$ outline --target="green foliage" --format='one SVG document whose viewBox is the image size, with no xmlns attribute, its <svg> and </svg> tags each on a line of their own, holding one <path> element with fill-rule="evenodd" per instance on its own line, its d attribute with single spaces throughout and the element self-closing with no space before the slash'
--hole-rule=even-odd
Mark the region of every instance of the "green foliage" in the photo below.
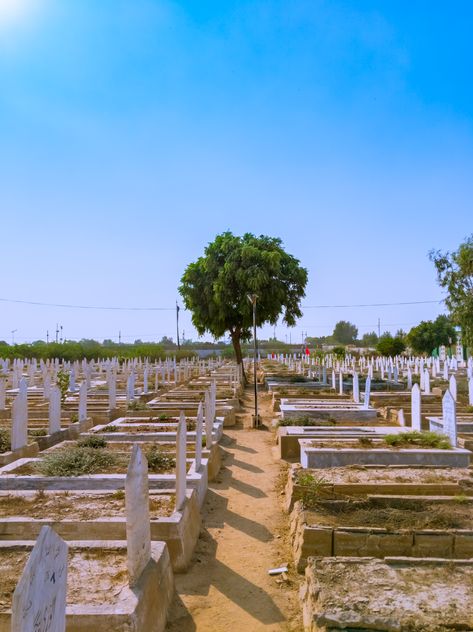
<svg viewBox="0 0 473 632">
<path fill-rule="evenodd" d="M 61 393 L 61 402 L 63 403 L 65 402 L 70 383 L 70 376 L 67 372 L 62 369 L 60 369 L 57 374 L 56 382 L 59 389 Z"/>
<path fill-rule="evenodd" d="M 106 433 L 110 433 L 117 432 L 120 430 L 118 426 L 112 425 L 108 425 L 103 428 L 102 428 L 100 432 Z"/>
<path fill-rule="evenodd" d="M 335 421 L 330 419 L 324 420 L 311 418 L 306 416 L 302 416 L 302 417 L 282 419 L 278 422 L 278 426 L 284 427 L 293 426 L 331 426 L 335 424 Z"/>
<path fill-rule="evenodd" d="M 361 341 L 361 346 L 366 347 L 376 347 L 376 346 L 378 342 L 378 335 L 373 331 L 374 332 L 365 333 L 362 338 Z"/>
<path fill-rule="evenodd" d="M 425 353 L 430 355 L 434 349 L 442 345 L 449 346 L 456 342 L 457 336 L 454 326 L 447 316 L 441 315 L 434 321 L 423 321 L 418 325 L 410 330 L 406 340 L 415 353 Z"/>
<path fill-rule="evenodd" d="M 176 463 L 175 458 L 171 454 L 164 452 L 160 451 L 159 447 L 154 446 L 146 453 L 146 457 L 148 462 L 148 470 L 157 473 L 166 471 L 175 467 Z"/>
<path fill-rule="evenodd" d="M 158 416 L 158 420 L 163 421 L 170 419 L 169 415 L 163 413 Z"/>
<path fill-rule="evenodd" d="M 425 448 L 447 449 L 451 449 L 451 444 L 447 436 L 428 431 L 424 432 L 420 431 L 412 431 L 395 434 L 391 434 L 385 435 L 384 440 L 388 445 L 395 447 L 401 447 L 404 445 L 414 445 Z"/>
<path fill-rule="evenodd" d="M 147 407 L 146 403 L 142 402 L 138 400 L 132 400 L 128 405 L 128 410 L 131 411 L 140 411 L 147 410 L 148 407 Z"/>
<path fill-rule="evenodd" d="M 359 438 L 358 439 L 358 443 L 363 447 L 372 447 L 373 445 L 373 441 L 371 438 L 367 437 L 361 437 Z"/>
<path fill-rule="evenodd" d="M 81 448 L 85 448 L 100 449 L 105 448 L 107 444 L 106 440 L 102 437 L 96 436 L 91 435 L 80 439 L 77 442 L 77 447 Z"/>
<path fill-rule="evenodd" d="M 339 359 L 344 359 L 346 354 L 346 350 L 345 347 L 341 346 L 335 346 L 332 350 L 332 354 L 338 358 Z"/>
<path fill-rule="evenodd" d="M 385 332 L 379 339 L 378 343 L 376 348 L 379 353 L 384 356 L 389 356 L 393 357 L 402 353 L 405 349 L 406 345 L 403 339 L 399 337 L 393 337 L 389 332 Z"/>
<path fill-rule="evenodd" d="M 281 240 L 263 235 L 257 237 L 249 233 L 239 237 L 228 231 L 219 235 L 206 247 L 204 255 L 195 262 L 188 265 L 182 277 L 179 289 L 187 309 L 191 311 L 193 324 L 200 336 L 209 331 L 217 340 L 229 332 L 235 351 L 237 362 L 242 363 L 241 342 L 250 340 L 253 321 L 253 307 L 247 295 L 257 294 L 256 324 L 259 328 L 265 323 L 276 324 L 281 314 L 286 325 L 293 326 L 301 315 L 300 300 L 304 297 L 308 271 L 300 265 L 298 260 L 284 251 Z"/>
<path fill-rule="evenodd" d="M 302 488 L 301 493 L 301 499 L 305 507 L 310 507 L 315 505 L 321 498 L 327 488 L 328 482 L 323 476 L 316 476 L 312 473 L 300 471 L 297 477 L 297 484 Z"/>
<path fill-rule="evenodd" d="M 45 476 L 63 476 L 70 477 L 96 473 L 105 468 L 115 465 L 117 461 L 116 456 L 111 453 L 101 449 L 72 447 L 67 449 L 54 451 L 44 456 L 44 458 L 35 465 L 39 472 Z"/>
<path fill-rule="evenodd" d="M 0 428 L 0 453 L 2 453 L 10 451 L 11 449 L 10 434 L 8 430 L 4 428 Z"/>
<path fill-rule="evenodd" d="M 357 327 L 353 324 L 347 321 L 342 320 L 336 323 L 332 336 L 335 341 L 342 344 L 353 344 L 357 338 L 358 332 Z"/>
<path fill-rule="evenodd" d="M 28 430 L 28 435 L 32 437 L 40 437 L 47 436 L 48 432 L 45 428 L 33 428 Z"/>
<path fill-rule="evenodd" d="M 452 318 L 455 323 L 461 326 L 463 342 L 469 346 L 473 347 L 473 233 L 462 243 L 456 251 L 443 253 L 433 250 L 429 254 L 430 260 L 434 263 L 437 273 L 438 284 L 447 291 L 445 303 L 450 312 Z"/>
</svg>

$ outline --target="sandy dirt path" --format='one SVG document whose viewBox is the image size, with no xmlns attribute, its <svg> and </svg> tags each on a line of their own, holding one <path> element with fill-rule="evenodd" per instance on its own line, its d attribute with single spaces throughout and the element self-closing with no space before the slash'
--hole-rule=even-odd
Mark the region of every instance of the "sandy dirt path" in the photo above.
<svg viewBox="0 0 473 632">
<path fill-rule="evenodd" d="M 298 586 L 299 578 L 291 571 L 286 581 L 280 577 L 269 577 L 267 570 L 291 562 L 287 536 L 288 518 L 282 513 L 280 497 L 283 477 L 282 467 L 273 457 L 274 435 L 271 431 L 249 429 L 253 405 L 252 388 L 248 386 L 242 401 L 243 405 L 236 427 L 226 429 L 222 445 L 224 452 L 224 463 L 217 480 L 210 484 L 203 512 L 203 527 L 192 565 L 186 574 L 176 576 L 176 595 L 169 619 L 167 632 L 269 632 L 284 631 L 299 632 L 302 628 L 299 617 Z M 260 393 L 260 411 L 263 423 L 269 425 L 272 418 L 269 395 Z"/>
</svg>

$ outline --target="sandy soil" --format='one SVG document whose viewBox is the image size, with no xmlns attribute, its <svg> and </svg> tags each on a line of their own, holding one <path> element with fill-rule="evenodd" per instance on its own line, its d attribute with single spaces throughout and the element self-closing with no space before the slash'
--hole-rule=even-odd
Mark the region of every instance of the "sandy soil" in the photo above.
<svg viewBox="0 0 473 632">
<path fill-rule="evenodd" d="M 459 483 L 467 487 L 473 486 L 473 471 L 469 469 L 458 468 L 392 467 L 357 466 L 324 469 L 322 478 L 328 483 L 351 484 L 359 483 L 372 484 L 375 480 L 380 482 L 440 484 L 445 483 Z M 317 478 L 321 478 L 320 470 L 300 470 L 300 474 L 311 473 Z"/>
<path fill-rule="evenodd" d="M 285 476 L 281 465 L 272 457 L 273 434 L 266 430 L 249 429 L 253 403 L 251 385 L 245 393 L 243 414 L 238 415 L 238 425 L 231 429 L 226 429 L 222 444 L 225 451 L 224 465 L 217 481 L 211 483 L 204 508 L 204 525 L 191 568 L 186 574 L 176 576 L 176 595 L 169 619 L 167 632 L 220 632 L 301 631 L 302 627 L 298 597 L 299 578 L 292 569 L 292 558 L 287 535 L 287 519 L 282 512 L 280 498 Z M 269 426 L 273 416 L 270 409 L 271 396 L 260 393 L 260 412 L 264 424 Z M 269 577 L 267 570 L 289 563 L 289 573 L 283 577 Z"/>
</svg>

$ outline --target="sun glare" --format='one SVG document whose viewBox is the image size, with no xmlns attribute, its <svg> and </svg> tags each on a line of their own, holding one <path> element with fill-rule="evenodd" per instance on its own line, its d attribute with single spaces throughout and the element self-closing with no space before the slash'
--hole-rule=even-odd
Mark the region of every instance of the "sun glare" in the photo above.
<svg viewBox="0 0 473 632">
<path fill-rule="evenodd" d="M 16 23 L 22 20 L 30 14 L 35 7 L 36 3 L 36 0 L 0 0 L 0 26 L 7 24 Z"/>
</svg>

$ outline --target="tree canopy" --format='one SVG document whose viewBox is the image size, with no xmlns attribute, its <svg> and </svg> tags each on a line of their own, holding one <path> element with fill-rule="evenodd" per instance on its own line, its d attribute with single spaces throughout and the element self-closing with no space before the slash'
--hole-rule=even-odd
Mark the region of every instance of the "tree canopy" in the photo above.
<svg viewBox="0 0 473 632">
<path fill-rule="evenodd" d="M 250 339 L 253 320 L 253 308 L 248 295 L 257 294 L 256 321 L 257 327 L 267 323 L 275 325 L 282 314 L 282 321 L 289 326 L 295 325 L 297 318 L 301 317 L 300 300 L 304 297 L 307 280 L 307 270 L 301 266 L 299 260 L 284 251 L 280 239 L 262 235 L 258 237 L 246 232 L 241 238 L 228 231 L 219 235 L 205 248 L 204 255 L 195 262 L 188 265 L 182 277 L 179 290 L 186 308 L 192 312 L 192 321 L 200 336 L 207 332 L 217 338 L 222 337 L 226 332 L 230 334 L 238 364 L 242 362 L 241 343 Z"/>
<path fill-rule="evenodd" d="M 462 328 L 462 339 L 464 343 L 471 347 L 473 346 L 473 233 L 459 247 L 457 251 L 443 253 L 438 250 L 432 250 L 429 255 L 437 270 L 437 278 L 439 285 L 447 290 L 447 295 L 445 301 L 454 322 Z"/>
<path fill-rule="evenodd" d="M 407 340 L 410 347 L 417 353 L 425 353 L 430 355 L 434 349 L 442 345 L 449 346 L 456 342 L 457 335 L 454 326 L 446 315 L 439 315 L 435 321 L 423 321 L 418 325 L 410 330 L 407 336 Z"/>
<path fill-rule="evenodd" d="M 357 327 L 353 324 L 347 321 L 342 320 L 336 323 L 332 336 L 335 341 L 344 344 L 353 344 L 357 338 L 358 332 Z"/>
<path fill-rule="evenodd" d="M 384 332 L 379 339 L 376 348 L 379 353 L 384 356 L 389 356 L 393 357 L 400 354 L 405 350 L 406 346 L 405 342 L 401 337 L 397 336 L 393 337 L 391 333 L 387 332 Z"/>
</svg>

